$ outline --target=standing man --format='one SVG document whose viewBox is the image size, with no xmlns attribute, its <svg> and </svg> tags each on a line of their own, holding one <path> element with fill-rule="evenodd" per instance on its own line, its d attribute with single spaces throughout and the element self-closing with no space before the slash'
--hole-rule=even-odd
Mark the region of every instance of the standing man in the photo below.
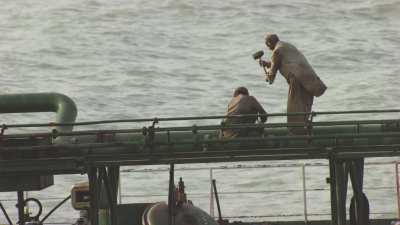
<svg viewBox="0 0 400 225">
<path fill-rule="evenodd" d="M 272 52 L 271 61 L 260 60 L 260 66 L 267 67 L 266 81 L 271 85 L 274 81 L 278 70 L 286 80 L 289 86 L 287 106 L 287 113 L 302 112 L 311 113 L 314 96 L 318 97 L 322 95 L 327 88 L 323 82 L 322 82 L 305 57 L 296 47 L 289 43 L 280 41 L 276 34 L 268 34 L 265 39 L 265 43 Z M 309 115 L 300 115 L 298 116 L 287 116 L 287 123 L 307 123 Z M 298 129 L 289 128 L 290 133 L 303 134 L 307 131 L 302 128 Z"/>
<path fill-rule="evenodd" d="M 261 122 L 265 122 L 267 119 L 266 111 L 264 109 L 256 99 L 255 97 L 249 95 L 247 88 L 243 87 L 238 87 L 234 92 L 233 97 L 228 105 L 227 116 L 234 116 L 239 115 L 252 114 L 252 116 L 236 117 L 229 117 L 224 120 L 225 125 L 240 124 L 254 124 L 260 116 Z M 220 134 L 220 138 L 227 139 L 238 137 L 244 137 L 252 135 L 256 129 L 242 128 L 236 129 L 224 129 Z M 260 114 L 258 117 L 256 114 Z"/>
</svg>

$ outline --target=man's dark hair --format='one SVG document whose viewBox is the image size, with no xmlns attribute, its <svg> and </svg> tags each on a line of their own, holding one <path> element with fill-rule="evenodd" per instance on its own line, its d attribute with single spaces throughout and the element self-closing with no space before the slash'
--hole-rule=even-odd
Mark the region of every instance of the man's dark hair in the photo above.
<svg viewBox="0 0 400 225">
<path fill-rule="evenodd" d="M 279 37 L 275 34 L 267 34 L 266 37 L 265 41 L 266 41 L 267 46 L 270 46 L 275 47 L 276 43 L 279 42 Z"/>
<path fill-rule="evenodd" d="M 233 96 L 235 97 L 241 94 L 244 95 L 249 95 L 248 89 L 245 87 L 239 87 L 235 89 Z"/>
</svg>

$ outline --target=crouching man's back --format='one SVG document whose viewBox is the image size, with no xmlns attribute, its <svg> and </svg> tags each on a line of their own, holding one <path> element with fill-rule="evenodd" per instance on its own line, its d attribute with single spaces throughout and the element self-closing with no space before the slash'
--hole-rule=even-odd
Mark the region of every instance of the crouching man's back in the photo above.
<svg viewBox="0 0 400 225">
<path fill-rule="evenodd" d="M 226 126 L 237 124 L 254 124 L 258 118 L 257 114 L 262 114 L 260 117 L 261 122 L 265 122 L 267 120 L 266 113 L 264 109 L 255 97 L 249 95 L 248 89 L 244 87 L 240 87 L 235 90 L 233 97 L 228 105 L 227 116 L 232 116 L 250 114 L 254 116 L 234 117 L 230 117 L 226 118 L 223 122 Z M 236 129 L 227 128 L 222 130 L 220 134 L 220 138 L 227 139 L 238 137 L 242 137 L 251 136 L 257 129 L 244 128 Z"/>
</svg>

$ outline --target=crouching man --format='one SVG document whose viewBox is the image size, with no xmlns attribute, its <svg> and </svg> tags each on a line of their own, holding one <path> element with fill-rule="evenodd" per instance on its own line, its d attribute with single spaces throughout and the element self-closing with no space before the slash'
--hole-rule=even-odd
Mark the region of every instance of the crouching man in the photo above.
<svg viewBox="0 0 400 225">
<path fill-rule="evenodd" d="M 231 125 L 244 124 L 254 124 L 260 117 L 260 121 L 264 123 L 267 119 L 266 112 L 264 109 L 255 97 L 249 95 L 247 88 L 243 87 L 238 87 L 234 92 L 233 97 L 229 103 L 226 116 L 234 116 L 239 115 L 252 114 L 252 116 L 228 117 L 223 120 L 223 124 L 227 126 Z M 237 137 L 244 137 L 256 135 L 258 133 L 259 133 L 257 129 L 253 128 L 225 128 L 220 133 L 220 139 L 229 139 Z"/>
</svg>

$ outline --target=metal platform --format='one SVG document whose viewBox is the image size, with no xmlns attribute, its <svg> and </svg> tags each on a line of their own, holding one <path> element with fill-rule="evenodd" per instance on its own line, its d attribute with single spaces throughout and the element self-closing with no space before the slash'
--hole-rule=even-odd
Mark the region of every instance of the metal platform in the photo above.
<svg viewBox="0 0 400 225">
<path fill-rule="evenodd" d="M 163 121 L 174 121 L 212 119 L 222 119 L 226 116 L 201 117 L 158 118 L 131 120 L 100 121 L 76 123 L 3 125 L 0 143 L 0 177 L 35 175 L 37 176 L 61 174 L 87 173 L 90 184 L 92 204 L 92 215 L 98 215 L 98 205 L 96 201 L 100 191 L 100 183 L 106 183 L 112 224 L 117 224 L 115 216 L 116 200 L 115 195 L 120 166 L 223 162 L 246 161 L 314 159 L 328 160 L 330 164 L 330 173 L 332 217 L 331 224 L 346 225 L 346 197 L 348 173 L 352 181 L 355 203 L 358 207 L 352 211 L 357 217 L 368 218 L 365 200 L 362 190 L 364 157 L 387 157 L 400 155 L 400 120 L 345 120 L 347 115 L 352 114 L 377 113 L 383 116 L 387 113 L 399 113 L 400 110 L 384 110 L 382 111 L 316 112 L 312 112 L 310 122 L 304 124 L 270 123 L 256 125 L 252 124 L 191 126 L 164 127 L 160 126 Z M 103 130 L 87 130 L 71 132 L 53 132 L 18 134 L 13 134 L 11 129 L 20 127 L 71 126 L 80 126 L 96 124 L 120 123 L 128 122 L 133 124 L 131 129 Z M 227 140 L 218 138 L 218 131 L 224 129 L 255 129 L 264 131 L 257 136 L 243 137 Z M 344 119 L 339 121 L 312 122 L 313 117 L 328 114 L 334 114 Z M 297 127 L 307 131 L 302 136 L 288 133 L 288 127 Z M 134 123 L 150 122 L 148 127 L 137 127 Z M 268 117 L 287 116 L 286 114 L 268 114 Z M 98 225 L 97 217 L 93 216 L 92 225 Z M 294 115 L 303 115 L 302 112 Z"/>
</svg>

